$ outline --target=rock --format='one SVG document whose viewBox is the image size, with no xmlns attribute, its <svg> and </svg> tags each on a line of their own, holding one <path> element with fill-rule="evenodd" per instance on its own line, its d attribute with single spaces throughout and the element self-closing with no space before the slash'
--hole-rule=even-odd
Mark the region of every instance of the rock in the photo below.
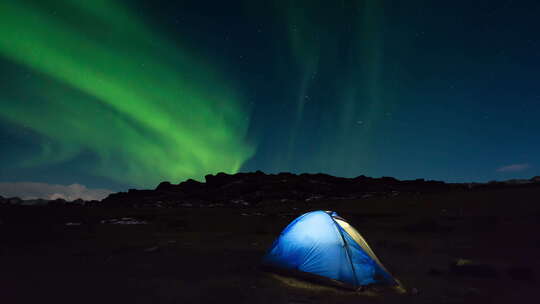
<svg viewBox="0 0 540 304">
<path fill-rule="evenodd" d="M 381 177 L 379 180 L 382 182 L 390 184 L 394 184 L 399 182 L 399 180 L 395 178 L 391 177 Z"/>
<path fill-rule="evenodd" d="M 215 175 L 211 175 L 211 174 L 205 176 L 205 180 L 207 185 L 211 187 L 220 187 L 225 185 L 235 180 L 235 179 L 234 175 L 231 175 L 221 172 Z"/>
<path fill-rule="evenodd" d="M 455 264 L 457 265 L 455 266 L 461 266 L 468 265 L 472 264 L 472 260 L 465 259 L 461 259 L 461 258 L 457 260 Z"/>
<path fill-rule="evenodd" d="M 204 183 L 199 182 L 192 179 L 189 179 L 179 184 L 179 188 L 187 193 L 199 193 L 202 191 L 204 191 L 205 185 Z"/>
<path fill-rule="evenodd" d="M 144 249 L 144 252 L 155 252 L 159 250 L 160 249 L 159 246 L 155 246 L 151 247 Z"/>
<path fill-rule="evenodd" d="M 104 224 L 112 224 L 131 225 L 138 225 L 147 224 L 147 222 L 145 221 L 139 220 L 132 218 L 128 217 L 124 217 L 120 219 L 115 219 L 103 220 L 99 223 Z"/>
<path fill-rule="evenodd" d="M 79 226 L 83 223 L 77 222 L 69 222 L 65 223 L 65 226 Z"/>
<path fill-rule="evenodd" d="M 359 182 L 372 180 L 373 179 L 365 176 L 365 175 L 362 175 L 358 176 L 352 179 L 355 181 Z"/>
<path fill-rule="evenodd" d="M 249 202 L 245 201 L 241 199 L 237 199 L 239 200 L 232 200 L 231 203 L 235 205 L 248 206 L 250 205 Z"/>
<path fill-rule="evenodd" d="M 305 199 L 305 203 L 306 202 L 314 201 L 322 199 L 322 196 L 320 195 L 314 195 L 312 196 L 311 196 Z"/>
<path fill-rule="evenodd" d="M 84 205 L 84 200 L 83 200 L 79 198 L 79 199 L 74 200 L 70 203 L 76 205 L 82 205 L 80 206 Z"/>
<path fill-rule="evenodd" d="M 178 187 L 177 185 L 173 185 L 168 181 L 163 181 L 154 189 L 157 191 L 171 191 Z"/>
<path fill-rule="evenodd" d="M 493 266 L 485 264 L 477 264 L 470 260 L 464 259 L 459 259 L 450 263 L 449 268 L 450 273 L 461 276 L 475 277 L 490 278 L 497 278 L 498 274 L 496 270 Z"/>
</svg>

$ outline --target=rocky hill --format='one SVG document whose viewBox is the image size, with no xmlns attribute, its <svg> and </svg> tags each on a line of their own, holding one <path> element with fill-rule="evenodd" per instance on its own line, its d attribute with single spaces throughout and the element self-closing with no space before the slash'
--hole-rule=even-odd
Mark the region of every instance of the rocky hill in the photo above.
<svg viewBox="0 0 540 304">
<path fill-rule="evenodd" d="M 540 177 L 536 176 L 530 179 L 517 179 L 505 181 L 494 181 L 487 183 L 448 183 L 421 179 L 401 181 L 392 177 L 373 178 L 362 175 L 354 178 L 337 177 L 325 174 L 294 174 L 290 173 L 266 174 L 260 171 L 251 173 L 247 173 L 206 175 L 204 183 L 189 179 L 176 185 L 166 181 L 161 183 L 154 190 L 143 190 L 131 189 L 126 192 L 120 192 L 111 194 L 102 201 L 84 201 L 80 199 L 70 202 L 61 199 L 53 200 L 36 199 L 32 200 L 23 200 L 19 198 L 4 198 L 0 196 L 0 205 L 49 205 L 94 206 L 99 205 L 113 207 L 203 207 L 236 206 L 241 207 L 256 206 L 262 202 L 309 202 L 321 200 L 362 199 L 364 198 L 396 196 L 409 193 L 427 193 L 451 191 L 473 191 L 514 187 L 540 187 Z"/>
<path fill-rule="evenodd" d="M 131 189 L 127 192 L 122 192 L 109 195 L 102 203 L 111 206 L 131 206 L 135 207 L 152 206 L 172 207 L 177 206 L 189 207 L 204 206 L 247 206 L 256 205 L 264 201 L 295 202 L 302 201 L 306 202 L 325 199 L 354 199 L 385 195 L 395 196 L 403 192 L 433 192 L 465 189 L 467 185 L 459 184 L 449 184 L 438 181 L 427 181 L 422 179 L 407 181 L 400 181 L 392 177 L 372 178 L 364 176 L 359 176 L 355 178 L 347 178 L 337 177 L 325 174 L 302 174 L 298 175 L 290 173 L 268 174 L 259 171 L 252 173 L 239 173 L 232 175 L 221 173 L 205 176 L 205 182 L 199 182 L 191 179 L 177 184 L 162 182 L 153 190 L 139 190 Z"/>
</svg>

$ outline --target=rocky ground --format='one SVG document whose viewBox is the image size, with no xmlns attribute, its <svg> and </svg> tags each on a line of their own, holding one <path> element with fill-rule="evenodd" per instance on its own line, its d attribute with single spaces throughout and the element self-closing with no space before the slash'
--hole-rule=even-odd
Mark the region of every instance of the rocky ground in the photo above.
<svg viewBox="0 0 540 304">
<path fill-rule="evenodd" d="M 85 205 L 57 203 L 29 206 L 5 202 L 0 205 L 0 288 L 2 303 L 28 303 L 45 302 L 70 303 L 379 303 L 537 303 L 536 290 L 540 268 L 540 238 L 537 234 L 540 223 L 540 188 L 537 184 L 497 187 L 441 184 L 437 182 L 415 181 L 405 183 L 387 179 L 322 181 L 312 175 L 283 186 L 279 197 L 277 188 L 283 176 L 274 175 L 273 189 L 244 175 L 241 182 L 229 176 L 203 184 L 192 181 L 187 184 L 192 190 L 177 189 L 184 186 L 162 183 L 157 190 L 116 194 L 103 201 Z M 337 289 L 261 271 L 259 263 L 267 248 L 289 222 L 302 213 L 319 209 L 336 211 L 362 233 L 384 264 L 410 291 L 406 294 L 399 294 L 387 288 L 374 287 L 360 293 Z"/>
</svg>

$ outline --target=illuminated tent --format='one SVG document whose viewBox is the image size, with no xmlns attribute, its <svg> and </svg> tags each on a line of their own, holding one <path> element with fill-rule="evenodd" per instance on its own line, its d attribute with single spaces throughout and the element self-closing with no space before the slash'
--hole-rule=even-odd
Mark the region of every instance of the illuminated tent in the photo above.
<svg viewBox="0 0 540 304">
<path fill-rule="evenodd" d="M 400 285 L 385 268 L 373 252 L 362 236 L 342 218 L 332 211 L 314 211 L 302 215 L 289 224 L 282 232 L 263 259 L 263 264 L 277 270 L 284 270 L 298 274 L 323 279 L 347 287 L 357 288 L 365 285 L 374 284 Z"/>
</svg>

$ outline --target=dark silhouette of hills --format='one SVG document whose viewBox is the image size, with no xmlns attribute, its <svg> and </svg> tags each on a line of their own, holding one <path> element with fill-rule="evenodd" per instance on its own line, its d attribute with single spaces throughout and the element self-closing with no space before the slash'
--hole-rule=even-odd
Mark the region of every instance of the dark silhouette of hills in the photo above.
<svg viewBox="0 0 540 304">
<path fill-rule="evenodd" d="M 266 174 L 260 171 L 250 173 L 205 175 L 205 183 L 189 179 L 176 185 L 166 181 L 161 183 L 153 190 L 141 190 L 131 189 L 127 192 L 121 192 L 110 195 L 101 202 L 106 205 L 113 206 L 147 207 L 152 206 L 171 207 L 182 206 L 186 207 L 207 206 L 247 206 L 256 205 L 265 201 L 276 201 L 280 202 L 295 201 L 302 201 L 306 202 L 325 199 L 351 199 L 366 198 L 374 196 L 395 196 L 401 193 L 422 193 L 452 191 L 521 186 L 540 185 L 538 176 L 520 183 L 492 182 L 486 184 L 474 183 L 461 184 L 427 180 L 421 179 L 401 181 L 391 177 L 371 178 L 362 175 L 354 178 L 337 177 L 325 174 L 294 174 L 290 173 Z"/>
<path fill-rule="evenodd" d="M 163 182 L 152 190 L 133 190 L 113 194 L 101 201 L 27 200 L 0 197 L 0 256 L 4 262 L 0 277 L 5 286 L 7 303 L 34 303 L 45 297 L 55 299 L 56 303 L 71 303 L 73 299 L 82 299 L 86 303 L 102 301 L 105 294 L 109 302 L 182 302 L 215 303 L 217 290 L 220 302 L 298 303 L 353 303 L 376 298 L 387 303 L 404 303 L 414 299 L 414 303 L 504 303 L 537 298 L 539 266 L 533 262 L 540 254 L 540 240 L 534 232 L 539 230 L 540 218 L 540 177 L 485 183 L 449 183 L 421 180 L 401 181 L 391 177 L 377 178 L 364 177 L 343 178 L 322 174 L 270 174 L 250 173 L 207 175 L 204 182 L 188 180 L 178 184 Z M 302 214 L 314 210 L 334 210 L 357 228 L 393 275 L 400 280 L 411 294 L 397 295 L 376 286 L 360 293 L 325 292 L 322 286 L 261 271 L 258 267 L 261 259 L 277 237 L 290 222 Z M 28 279 L 36 286 L 38 292 L 28 293 Z M 58 286 L 68 287 L 58 294 Z M 182 285 L 177 282 L 196 282 Z"/>
<path fill-rule="evenodd" d="M 263 202 L 307 202 L 321 200 L 360 199 L 372 197 L 393 196 L 409 193 L 426 193 L 456 191 L 473 191 L 514 187 L 540 187 L 540 176 L 536 176 L 530 179 L 514 179 L 506 181 L 494 181 L 487 183 L 448 183 L 437 181 L 420 179 L 412 180 L 401 180 L 391 177 L 371 178 L 363 175 L 353 178 L 338 177 L 322 173 L 312 174 L 294 174 L 290 173 L 266 174 L 261 171 L 247 173 L 206 175 L 204 183 L 189 179 L 178 184 L 173 184 L 167 181 L 161 182 L 154 190 L 144 190 L 130 189 L 126 192 L 120 192 L 111 194 L 102 201 L 84 201 L 80 199 L 70 202 L 61 199 L 53 200 L 23 200 L 19 198 L 4 198 L 0 196 L 0 205 L 48 205 L 59 206 L 64 205 L 93 206 L 100 205 L 114 207 L 206 207 L 229 206 L 255 206 Z"/>
</svg>

